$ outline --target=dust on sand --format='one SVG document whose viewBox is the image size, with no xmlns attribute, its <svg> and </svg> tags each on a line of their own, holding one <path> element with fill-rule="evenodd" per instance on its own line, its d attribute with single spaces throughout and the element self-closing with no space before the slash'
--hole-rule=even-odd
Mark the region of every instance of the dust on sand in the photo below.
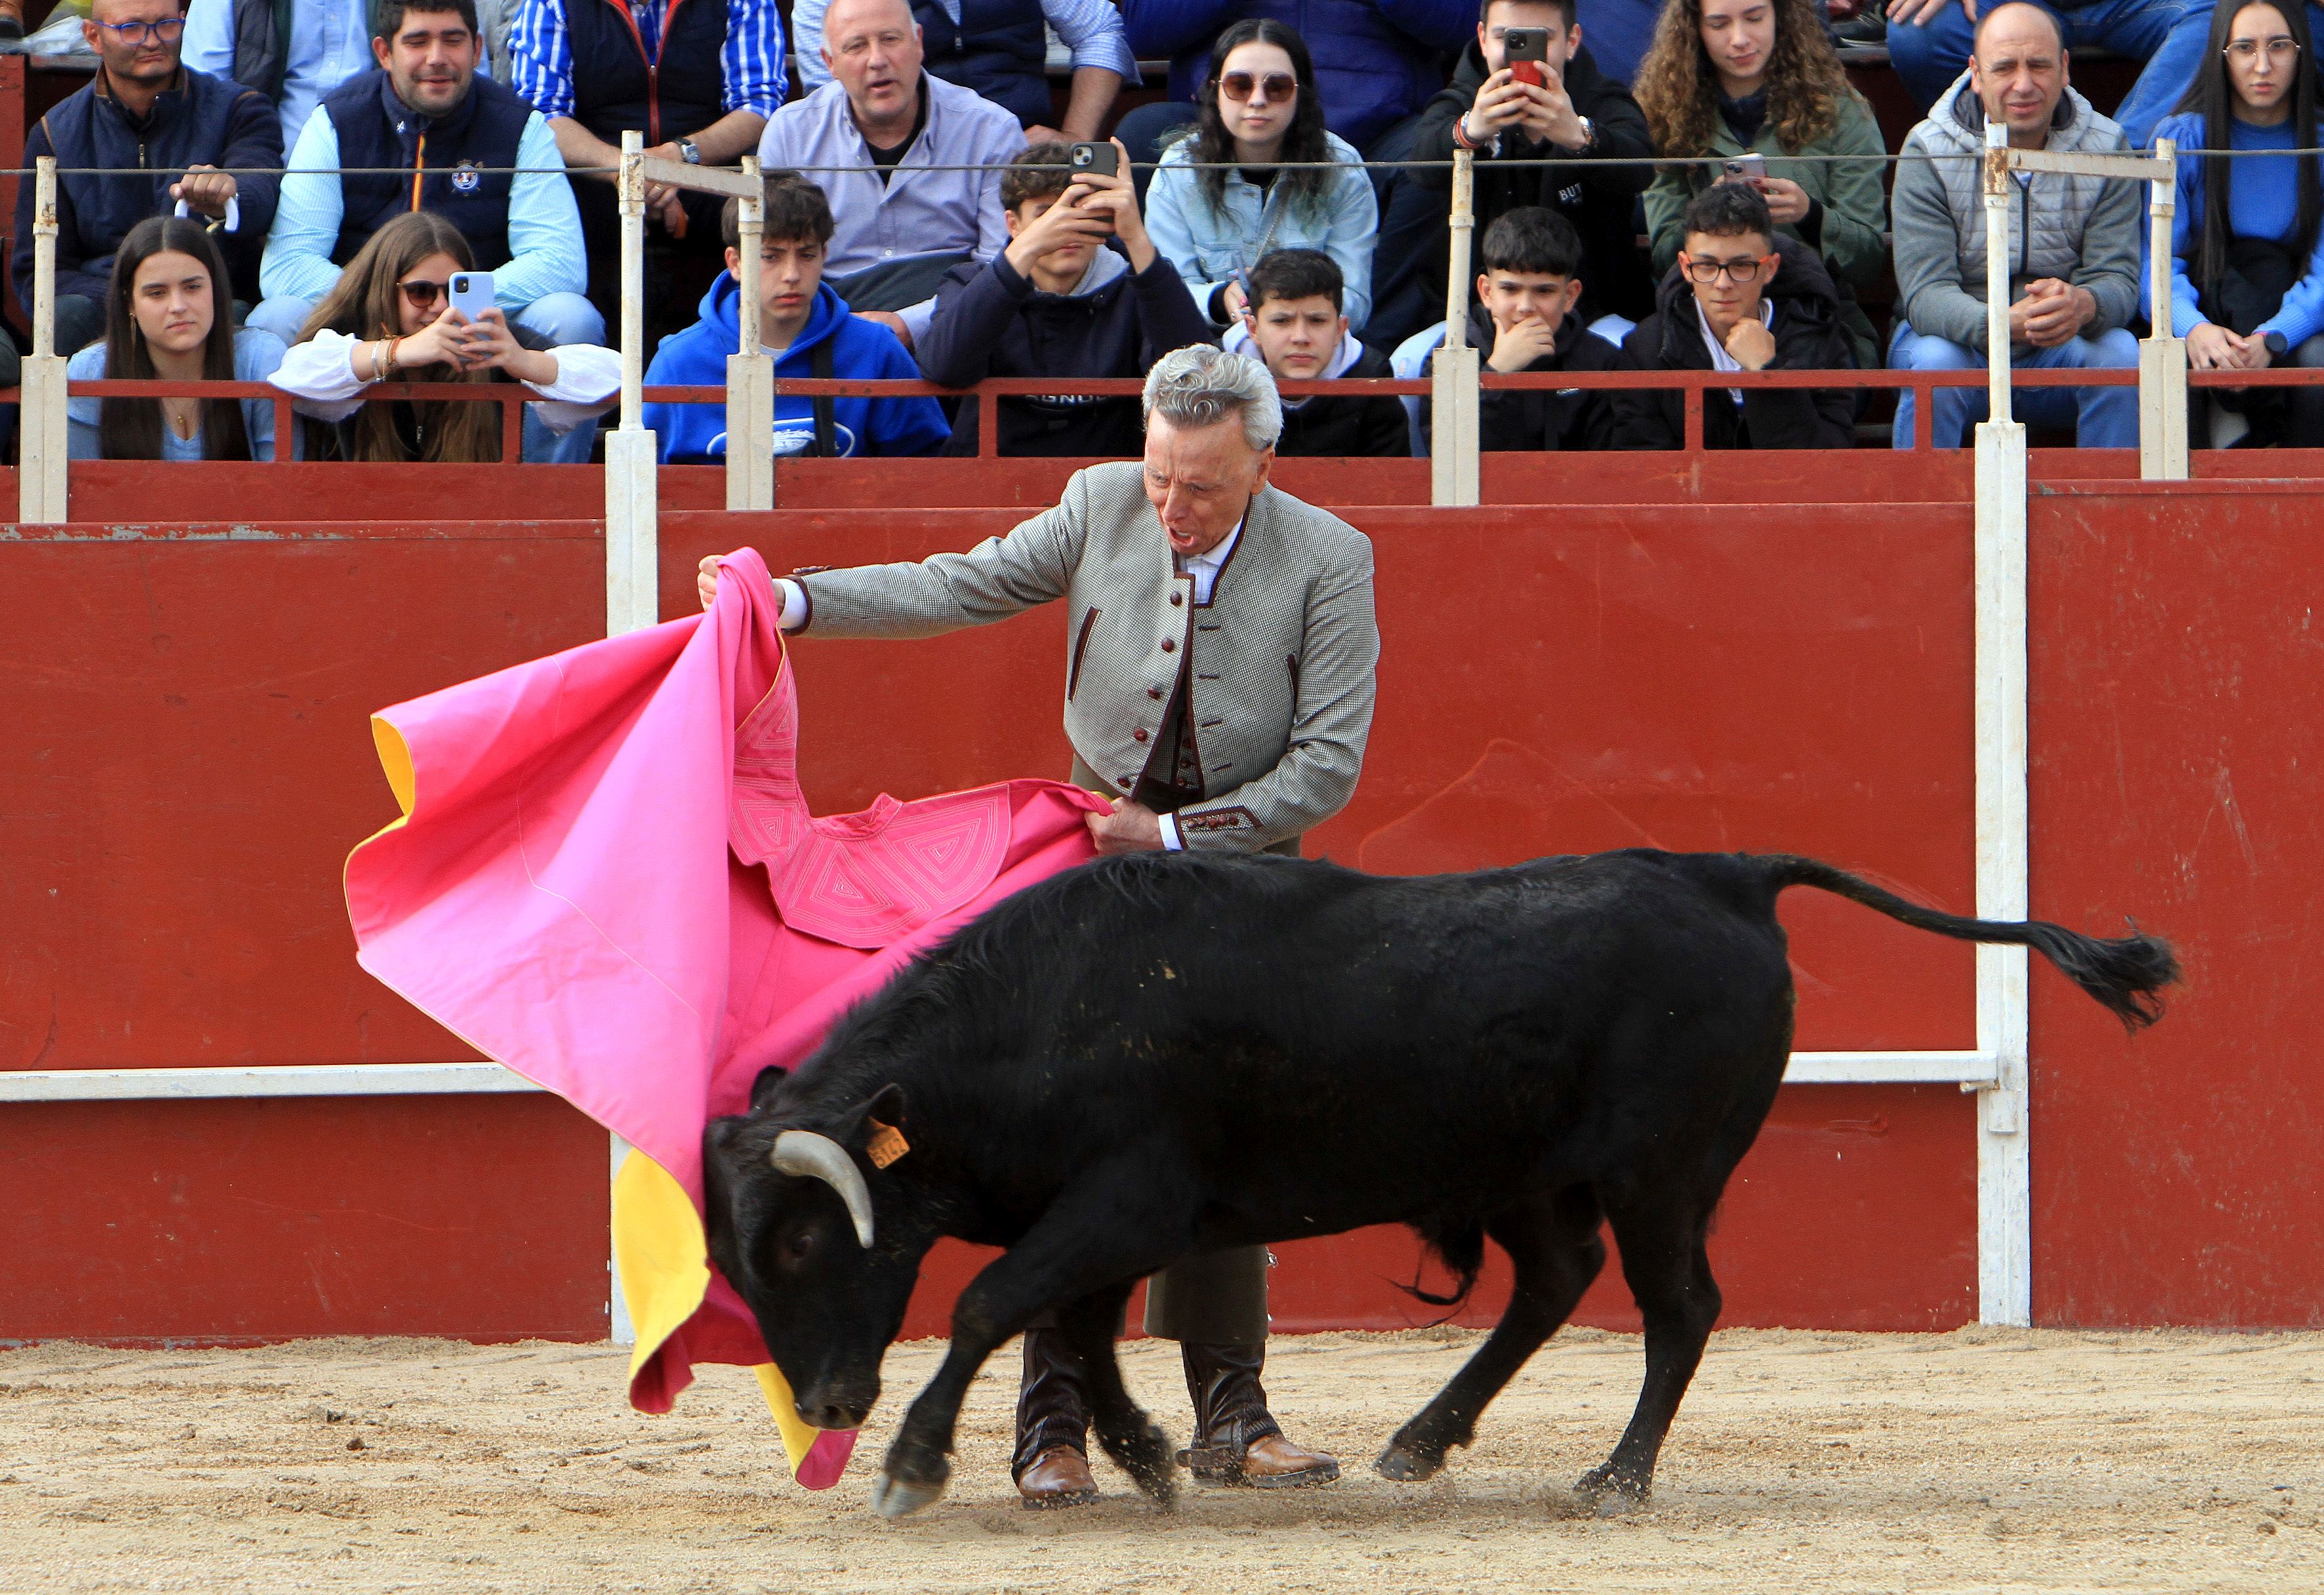
<svg viewBox="0 0 2324 1595">
<path fill-rule="evenodd" d="M 1268 1384 L 1295 1436 L 1339 1453 L 1347 1476 L 1327 1489 L 1275 1494 L 1188 1487 L 1176 1513 L 1153 1508 L 1102 1462 L 1102 1504 L 1064 1515 L 1021 1511 L 1007 1477 L 1015 1348 L 995 1360 L 969 1397 L 949 1497 L 920 1517 L 889 1524 L 870 1513 L 866 1484 L 899 1412 L 933 1369 L 941 1344 L 899 1346 L 888 1358 L 886 1395 L 845 1480 L 819 1495 L 792 1486 L 753 1381 L 740 1370 L 710 1368 L 669 1417 L 640 1417 L 622 1406 L 623 1360 L 608 1347 L 340 1340 L 239 1351 L 133 1352 L 57 1344 L 0 1351 L 0 1588 L 11 1590 L 458 1591 L 1545 1590 L 2324 1590 L 2324 1335 L 1969 1331 L 1937 1336 L 1732 1331 L 1717 1337 L 1672 1434 L 1651 1506 L 1626 1516 L 1593 1517 L 1568 1487 L 1605 1455 L 1628 1415 L 1643 1364 L 1636 1337 L 1574 1331 L 1538 1355 L 1435 1481 L 1397 1487 L 1371 1473 L 1369 1460 L 1476 1342 L 1460 1331 L 1278 1339 Z M 1172 1345 L 1125 1347 L 1130 1384 L 1181 1441 L 1187 1410 Z"/>
</svg>

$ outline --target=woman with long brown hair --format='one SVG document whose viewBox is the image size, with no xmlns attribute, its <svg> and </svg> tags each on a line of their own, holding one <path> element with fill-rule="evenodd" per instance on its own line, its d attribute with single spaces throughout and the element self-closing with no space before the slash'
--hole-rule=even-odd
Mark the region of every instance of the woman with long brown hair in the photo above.
<svg viewBox="0 0 2324 1595">
<path fill-rule="evenodd" d="M 69 380 L 266 381 L 284 356 L 282 343 L 269 333 L 233 327 L 231 288 L 225 262 L 205 226 L 189 219 L 154 217 L 133 227 L 115 254 L 106 303 L 106 337 L 75 354 L 66 368 Z M 171 397 L 68 400 L 68 456 L 79 459 L 272 460 L 275 444 L 271 401 Z"/>
<path fill-rule="evenodd" d="M 524 458 L 534 461 L 585 463 L 593 429 L 581 424 L 606 409 L 620 387 L 619 356 L 588 344 L 542 349 L 491 308 L 472 322 L 449 305 L 450 278 L 473 269 L 473 251 L 456 227 L 438 214 L 419 210 L 397 217 L 374 234 L 313 313 L 272 381 L 299 398 L 298 411 L 309 419 L 309 456 L 359 461 L 493 462 L 501 459 L 502 418 L 499 404 L 454 399 L 363 403 L 363 391 L 379 382 L 454 383 L 521 382 L 541 396 L 527 408 Z"/>
<path fill-rule="evenodd" d="M 1747 181 L 1765 198 L 1777 231 L 1816 250 L 1843 293 L 1842 318 L 1859 366 L 1878 364 L 1875 332 L 1849 290 L 1877 282 L 1886 265 L 1885 144 L 1868 103 L 1849 85 L 1811 0 L 1667 0 L 1633 88 L 1660 155 L 1671 160 L 1644 198 L 1655 272 L 1668 272 L 1683 243 L 1682 217 L 1693 196 L 1718 180 Z M 1803 156 L 1861 156 L 1851 160 L 1796 160 Z"/>
</svg>

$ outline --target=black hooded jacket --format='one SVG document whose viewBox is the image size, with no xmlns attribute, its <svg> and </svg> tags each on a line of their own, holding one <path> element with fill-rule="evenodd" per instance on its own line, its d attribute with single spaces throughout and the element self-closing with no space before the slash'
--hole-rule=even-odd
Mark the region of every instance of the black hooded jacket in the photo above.
<svg viewBox="0 0 2324 1595">
<path fill-rule="evenodd" d="M 1302 401 L 1285 400 L 1282 433 L 1277 447 L 1279 456 L 1404 457 L 1410 455 L 1410 432 L 1403 403 L 1397 396 L 1316 396 Z M 1348 379 L 1388 379 L 1395 374 L 1387 356 L 1367 346 L 1356 363 L 1340 375 Z"/>
<path fill-rule="evenodd" d="M 917 360 L 928 381 L 963 388 L 986 377 L 1142 378 L 1161 355 L 1190 344 L 1215 342 L 1214 335 L 1169 261 L 1158 254 L 1144 272 L 1134 272 L 1117 251 L 1105 281 L 1088 291 L 1062 296 L 1039 290 L 1001 254 L 952 267 L 939 289 L 933 319 L 916 347 Z M 1136 456 L 1142 452 L 1144 427 L 1138 396 L 1109 398 L 1004 397 L 998 402 L 1001 456 Z M 973 456 L 978 452 L 978 405 L 963 403 L 945 454 Z"/>
<path fill-rule="evenodd" d="M 1650 159 L 1655 154 L 1642 111 L 1625 85 L 1600 71 L 1585 46 L 1568 60 L 1562 81 L 1577 114 L 1591 120 L 1597 138 L 1591 149 L 1572 156 L 1551 144 L 1535 144 L 1516 130 L 1506 130 L 1495 145 L 1476 151 L 1473 211 L 1479 244 L 1492 221 L 1509 208 L 1538 205 L 1559 210 L 1574 226 L 1584 245 L 1582 317 L 1587 321 L 1611 311 L 1636 319 L 1652 309 L 1650 277 L 1637 245 L 1638 198 L 1653 181 L 1655 167 L 1593 164 L 1589 156 Z M 1489 75 L 1480 45 L 1470 41 L 1449 86 L 1427 102 L 1416 126 L 1412 160 L 1450 161 L 1455 149 L 1454 125 L 1473 106 L 1478 90 Z M 1450 194 L 1450 167 L 1413 168 L 1412 180 Z M 1535 167 L 1502 164 L 1517 158 L 1551 160 L 1559 163 Z M 1442 302 L 1444 261 L 1440 252 L 1433 273 Z"/>
<path fill-rule="evenodd" d="M 1846 448 L 1853 447 L 1857 402 L 1854 390 L 1744 389 L 1739 406 L 1721 386 L 1705 391 L 1703 439 L 1707 448 Z M 1774 311 L 1771 327 L 1776 348 L 1767 370 L 1846 370 L 1855 366 L 1840 318 L 1840 298 L 1820 257 L 1806 246 L 1780 235 L 1775 242 L 1781 263 L 1765 294 Z M 1675 265 L 1660 285 L 1658 308 L 1623 341 L 1627 363 L 1639 370 L 1710 370 L 1714 368 L 1690 282 Z M 1683 392 L 1634 389 L 1616 395 L 1615 447 L 1627 449 L 1679 449 L 1683 440 Z"/>
<path fill-rule="evenodd" d="M 1488 387 L 1480 392 L 1479 422 L 1480 452 L 1501 452 L 1605 449 L 1615 446 L 1612 390 L 1497 390 Z M 1527 365 L 1525 373 L 1607 371 L 1623 367 L 1622 353 L 1606 340 L 1587 332 L 1578 314 L 1570 312 L 1557 332 L 1552 354 Z M 1480 351 L 1480 374 L 1484 374 L 1498 331 L 1483 306 L 1471 306 L 1468 329 L 1469 344 Z M 1428 401 L 1422 401 L 1422 437 L 1433 445 L 1433 419 Z"/>
</svg>

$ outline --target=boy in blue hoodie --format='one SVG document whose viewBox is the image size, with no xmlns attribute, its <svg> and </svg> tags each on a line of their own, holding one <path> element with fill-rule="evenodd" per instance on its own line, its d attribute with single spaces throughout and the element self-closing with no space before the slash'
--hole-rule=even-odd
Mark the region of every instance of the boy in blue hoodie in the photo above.
<svg viewBox="0 0 2324 1595">
<path fill-rule="evenodd" d="M 761 339 L 779 378 L 920 379 L 918 365 L 888 328 L 854 316 L 835 290 L 821 281 L 825 249 L 835 226 L 821 188 L 789 171 L 766 174 L 761 272 Z M 821 401 L 778 395 L 774 424 L 776 456 L 929 456 L 942 448 L 951 431 L 935 399 L 841 397 Z M 647 385 L 724 385 L 727 356 L 740 351 L 740 201 L 728 199 L 722 217 L 727 269 L 703 297 L 698 322 L 662 341 L 644 377 Z M 724 405 L 649 403 L 644 410 L 645 425 L 656 432 L 662 463 L 719 463 L 727 453 Z"/>
</svg>

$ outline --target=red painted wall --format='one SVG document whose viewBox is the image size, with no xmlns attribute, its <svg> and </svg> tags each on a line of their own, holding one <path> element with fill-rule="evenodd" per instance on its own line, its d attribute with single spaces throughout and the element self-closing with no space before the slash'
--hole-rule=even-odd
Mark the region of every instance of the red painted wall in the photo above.
<svg viewBox="0 0 2324 1595">
<path fill-rule="evenodd" d="M 337 881 L 345 850 L 394 813 L 364 728 L 371 708 L 586 638 L 603 626 L 598 529 L 587 522 L 340 523 L 157 541 L 0 534 L 0 1067 L 449 1059 L 467 1053 L 355 969 Z M 2036 1309 L 2046 1322 L 2310 1323 L 2319 1299 L 2312 1070 L 2304 1069 L 2301 945 L 2315 841 L 2301 707 L 2313 703 L 2297 494 L 2234 492 L 2163 499 L 2133 485 L 2036 500 L 2034 828 L 2036 911 L 2098 929 L 2130 910 L 2187 944 L 2195 982 L 2168 1024 L 2134 1044 L 2046 971 L 2035 979 Z M 1970 897 L 1968 512 L 1931 503 L 1738 512 L 1674 502 L 1656 507 L 1351 510 L 1379 549 L 1384 641 L 1379 729 L 1358 800 L 1314 838 L 1316 849 L 1378 871 L 1437 870 L 1633 843 L 1817 852 L 1956 908 Z M 0 1114 L 1 1335 L 215 1338 L 319 1332 L 602 1335 L 604 1139 L 553 1102 L 468 1100 L 23 1107 Z M 1919 1328 L 1974 1314 L 1974 1156 L 1970 1102 L 1950 1088 L 1794 1088 L 1730 1188 L 1715 1245 L 1732 1322 Z M 807 788 L 825 810 L 1065 765 L 1057 713 L 1063 622 L 1045 614 L 925 644 L 802 644 Z M 1845 904 L 1792 894 L 1803 1046 L 1950 1046 L 1970 1041 L 1969 957 Z M 666 612 L 689 606 L 693 560 L 749 538 L 781 568 L 960 548 L 1016 518 L 1006 511 L 665 515 Z M 1286 1328 L 1412 1322 L 1410 1238 L 1388 1231 L 1282 1248 L 1276 1315 Z M 934 1331 L 957 1256 L 936 1259 L 914 1325 Z M 1629 1306 L 1610 1269 L 1582 1316 L 1619 1323 Z"/>
</svg>

